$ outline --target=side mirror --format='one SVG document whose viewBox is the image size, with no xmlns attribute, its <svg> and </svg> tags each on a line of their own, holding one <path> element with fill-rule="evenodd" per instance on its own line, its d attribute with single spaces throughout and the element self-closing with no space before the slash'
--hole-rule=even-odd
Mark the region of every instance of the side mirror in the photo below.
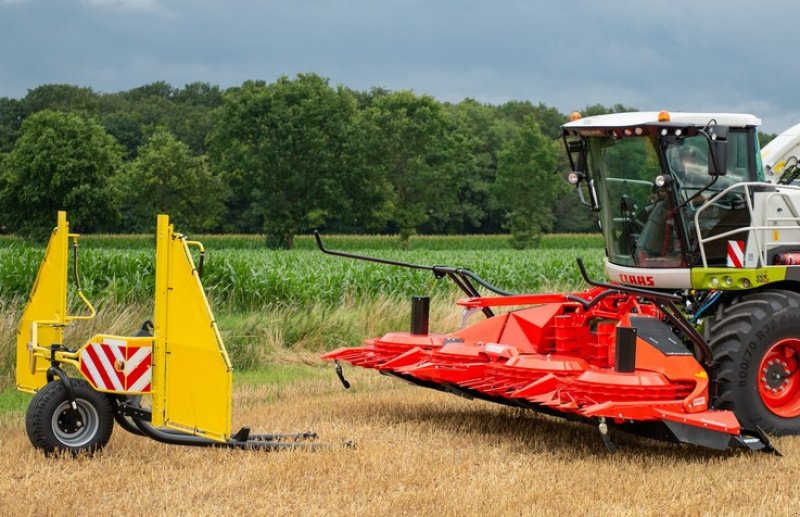
<svg viewBox="0 0 800 517">
<path fill-rule="evenodd" d="M 727 158 L 728 154 L 727 149 L 727 140 L 712 140 L 711 145 L 711 150 L 712 158 L 710 174 L 720 176 L 727 174 Z"/>
<path fill-rule="evenodd" d="M 728 126 L 713 125 L 709 128 L 708 135 L 710 138 L 710 150 L 711 154 L 710 175 L 721 176 L 727 174 L 727 162 L 728 150 L 727 146 Z"/>
</svg>

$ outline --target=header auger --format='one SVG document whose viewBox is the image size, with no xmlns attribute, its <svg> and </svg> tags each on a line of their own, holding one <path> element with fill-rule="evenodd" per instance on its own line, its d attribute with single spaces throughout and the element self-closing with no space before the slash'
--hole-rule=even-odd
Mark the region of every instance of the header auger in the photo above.
<svg viewBox="0 0 800 517">
<path fill-rule="evenodd" d="M 61 452 L 74 453 L 93 452 L 104 447 L 110 439 L 114 422 L 127 431 L 167 444 L 273 450 L 322 446 L 311 442 L 317 435 L 311 432 L 288 434 L 253 434 L 246 426 L 234 434 L 231 430 L 232 366 L 200 282 L 204 253 L 203 245 L 175 232 L 166 215 L 158 216 L 156 242 L 156 272 L 153 321 L 146 321 L 134 336 L 98 334 L 77 348 L 70 348 L 63 342 L 63 329 L 74 322 L 93 318 L 96 312 L 82 292 L 78 277 L 77 255 L 78 235 L 70 233 L 65 212 L 58 212 L 58 225 L 54 229 L 18 329 L 16 351 L 16 379 L 18 390 L 35 393 L 27 411 L 26 428 L 32 444 L 46 453 Z M 67 313 L 69 240 L 74 249 L 73 270 L 76 292 L 88 309 L 88 315 L 75 316 Z M 199 265 L 195 266 L 189 247 L 200 250 Z"/>
<path fill-rule="evenodd" d="M 610 427 L 654 438 L 718 449 L 733 447 L 775 452 L 766 435 L 800 434 L 800 189 L 796 186 L 800 132 L 793 128 L 765 149 L 766 180 L 756 130 L 761 121 L 752 115 L 640 112 L 582 118 L 575 116 L 561 131 L 573 170 L 568 176 L 583 203 L 598 215 L 606 246 L 608 283 L 591 281 L 579 260 L 579 268 L 590 289 L 577 293 L 511 295 L 458 268 L 418 266 L 336 252 L 347 257 L 429 269 L 439 277 L 448 276 L 469 296 L 457 302 L 465 311 L 461 329 L 445 333 L 430 333 L 426 325 L 368 340 L 361 347 L 336 349 L 323 357 L 373 369 L 433 389 L 594 423 L 611 450 Z M 474 280 L 499 296 L 481 297 L 469 280 Z M 481 311 L 487 319 L 468 325 L 469 315 Z M 416 301 L 411 314 L 420 311 Z"/>
</svg>

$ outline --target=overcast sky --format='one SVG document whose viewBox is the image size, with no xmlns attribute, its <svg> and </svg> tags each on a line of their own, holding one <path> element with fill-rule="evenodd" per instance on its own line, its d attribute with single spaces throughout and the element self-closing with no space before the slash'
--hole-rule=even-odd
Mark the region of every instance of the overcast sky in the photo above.
<svg viewBox="0 0 800 517">
<path fill-rule="evenodd" d="M 69 83 L 115 93 L 162 79 L 177 87 L 200 80 L 228 88 L 249 79 L 273 80 L 280 76 L 313 71 L 356 90 L 378 86 L 432 94 L 440 100 L 456 102 L 468 97 L 495 104 L 514 99 L 541 102 L 567 112 L 592 104 L 621 104 L 647 110 L 750 112 L 761 117 L 765 131 L 778 132 L 800 121 L 800 68 L 796 63 L 800 42 L 797 25 L 800 13 L 800 1 L 689 0 L 652 1 L 632 0 L 483 0 L 382 0 L 217 1 L 205 0 L 0 0 L 0 96 L 22 98 L 28 90 L 45 83 Z"/>
</svg>

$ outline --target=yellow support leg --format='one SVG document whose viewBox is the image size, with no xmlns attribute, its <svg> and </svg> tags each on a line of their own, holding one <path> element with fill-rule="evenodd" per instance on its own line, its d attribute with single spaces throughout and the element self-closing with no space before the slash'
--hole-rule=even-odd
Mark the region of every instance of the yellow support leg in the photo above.
<svg viewBox="0 0 800 517">
<path fill-rule="evenodd" d="M 219 441 L 227 441 L 231 436 L 232 366 L 205 295 L 189 249 L 189 243 L 181 234 L 176 234 L 166 215 L 159 215 L 157 225 L 155 311 L 154 328 L 152 403 L 152 426 L 165 427 Z"/>
<path fill-rule="evenodd" d="M 34 346 L 45 347 L 63 343 L 63 327 L 68 323 L 67 308 L 67 278 L 69 227 L 65 211 L 58 212 L 57 224 L 52 233 L 17 331 L 16 348 L 16 385 L 20 391 L 35 392 L 47 383 L 46 372 L 50 364 L 33 353 Z"/>
</svg>

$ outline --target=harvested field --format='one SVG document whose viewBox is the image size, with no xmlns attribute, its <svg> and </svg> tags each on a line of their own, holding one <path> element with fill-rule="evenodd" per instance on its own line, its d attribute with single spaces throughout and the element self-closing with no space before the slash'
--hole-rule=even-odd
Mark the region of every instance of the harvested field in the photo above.
<svg viewBox="0 0 800 517">
<path fill-rule="evenodd" d="M 1 421 L 0 502 L 5 515 L 87 514 L 92 515 L 678 515 L 799 515 L 800 493 L 796 490 L 800 467 L 800 437 L 774 440 L 783 457 L 743 452 L 717 453 L 691 447 L 667 444 L 616 434 L 620 451 L 609 455 L 593 427 L 418 388 L 364 370 L 345 370 L 355 388 L 345 393 L 331 371 L 305 365 L 302 378 L 259 383 L 252 379 L 237 382 L 234 399 L 234 427 L 247 424 L 257 432 L 316 430 L 326 443 L 352 439 L 358 444 L 355 449 L 335 448 L 315 452 L 293 451 L 276 453 L 198 449 L 163 445 L 116 430 L 107 449 L 93 458 L 46 458 L 31 447 L 24 433 L 24 414 L 8 412 Z"/>
</svg>

